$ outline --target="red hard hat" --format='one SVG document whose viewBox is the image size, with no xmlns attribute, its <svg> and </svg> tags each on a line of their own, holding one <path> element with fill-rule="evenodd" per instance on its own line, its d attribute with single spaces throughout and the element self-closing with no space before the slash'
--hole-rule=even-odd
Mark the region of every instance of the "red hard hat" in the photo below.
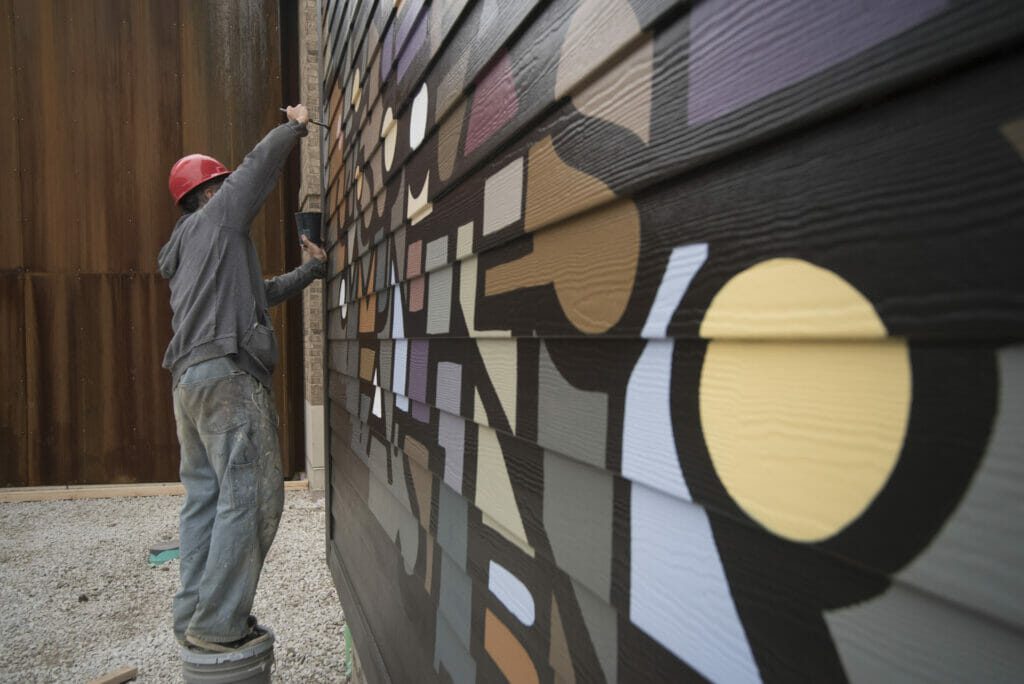
<svg viewBox="0 0 1024 684">
<path fill-rule="evenodd" d="M 229 175 L 230 171 L 220 162 L 209 156 L 198 154 L 192 154 L 179 159 L 172 167 L 169 178 L 169 190 L 176 204 L 190 191 L 209 180 Z"/>
</svg>

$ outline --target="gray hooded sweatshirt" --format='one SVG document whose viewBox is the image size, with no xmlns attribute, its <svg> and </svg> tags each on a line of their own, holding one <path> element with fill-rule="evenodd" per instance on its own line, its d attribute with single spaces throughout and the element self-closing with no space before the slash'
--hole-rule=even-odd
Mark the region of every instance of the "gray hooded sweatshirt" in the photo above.
<svg viewBox="0 0 1024 684">
<path fill-rule="evenodd" d="M 305 125 L 290 122 L 274 128 L 247 156 L 239 167 L 227 177 L 219 190 L 202 208 L 179 219 L 167 244 L 160 250 L 158 261 L 161 274 L 170 281 L 173 335 L 164 357 L 163 366 L 171 371 L 174 385 L 189 366 L 214 358 L 232 355 L 239 366 L 269 388 L 278 353 L 277 342 L 267 312 L 268 308 L 298 293 L 314 279 L 326 275 L 326 265 L 314 259 L 286 274 L 264 281 L 259 259 L 250 236 L 250 225 L 278 180 L 281 168 L 298 139 L 307 133 Z"/>
</svg>

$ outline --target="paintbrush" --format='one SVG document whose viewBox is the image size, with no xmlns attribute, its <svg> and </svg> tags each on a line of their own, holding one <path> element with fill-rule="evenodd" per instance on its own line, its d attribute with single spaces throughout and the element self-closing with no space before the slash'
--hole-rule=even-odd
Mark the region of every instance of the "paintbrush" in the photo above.
<svg viewBox="0 0 1024 684">
<path fill-rule="evenodd" d="M 313 120 L 311 117 L 308 122 L 317 125 L 329 130 L 329 125 Z M 286 108 L 279 108 L 279 111 L 287 113 Z"/>
</svg>

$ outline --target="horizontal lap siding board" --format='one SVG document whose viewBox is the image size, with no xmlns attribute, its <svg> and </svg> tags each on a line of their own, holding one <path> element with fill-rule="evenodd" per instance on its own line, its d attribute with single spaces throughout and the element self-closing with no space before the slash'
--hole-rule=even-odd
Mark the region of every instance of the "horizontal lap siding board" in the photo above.
<svg viewBox="0 0 1024 684">
<path fill-rule="evenodd" d="M 1018 183 L 1024 183 L 1024 163 L 1002 129 L 1024 115 L 1017 89 L 1012 86 L 988 96 L 999 84 L 1020 84 L 1023 60 L 1015 58 L 988 69 L 964 73 L 878 107 L 832 122 L 797 140 L 776 142 L 716 166 L 705 174 L 656 187 L 632 197 L 644 219 L 640 262 L 663 269 L 674 246 L 708 243 L 708 262 L 688 293 L 700 306 L 684 305 L 668 329 L 671 336 L 694 336 L 708 304 L 727 278 L 770 256 L 799 257 L 843 275 L 869 297 L 891 334 L 915 337 L 949 336 L 991 338 L 1020 335 L 1024 315 L 1016 264 L 995 260 L 984 270 L 917 268 L 925 254 L 928 261 L 947 259 L 967 248 L 981 261 L 1018 231 L 1011 222 L 999 219 L 1022 211 Z M 461 251 L 462 226 L 470 224 L 479 258 L 474 265 L 486 297 L 489 263 L 503 263 L 543 235 L 556 245 L 565 221 L 527 232 L 513 224 L 493 237 L 480 234 L 480 205 L 485 199 L 487 182 L 516 159 L 531 158 L 534 143 L 526 142 L 488 166 L 441 202 L 421 224 L 401 228 L 383 248 L 396 265 L 404 264 L 406 245 L 447 239 L 445 264 L 461 257 L 463 270 L 471 256 Z M 539 296 L 498 307 L 500 320 L 477 320 L 476 329 L 510 328 L 518 334 L 574 335 L 575 330 L 547 312 L 551 306 Z M 658 269 L 638 270 L 631 302 L 653 300 L 658 284 Z M 379 260 L 380 248 L 363 257 L 346 272 L 348 300 L 356 299 L 356 270 Z M 640 332 L 646 320 L 627 314 L 609 334 L 633 336 Z M 409 336 L 424 336 L 425 321 L 414 314 L 406 329 Z M 530 174 L 525 172 L 525 214 L 531 206 Z M 599 221 L 614 205 L 588 212 L 591 221 Z M 886 126 L 894 137 L 885 139 L 874 133 Z M 540 278 L 523 266 L 520 279 Z M 408 280 L 409 266 L 397 275 L 397 281 Z M 612 264 L 618 255 L 596 252 Z M 615 283 L 597 281 L 595 287 L 613 287 Z M 376 290 L 391 281 L 371 283 Z M 678 225 L 689 226 L 682 238 Z M 394 301 L 385 290 L 378 296 Z M 462 283 L 457 269 L 452 280 Z M 927 233 L 928 241 L 914 241 Z"/>
<path fill-rule="evenodd" d="M 576 110 L 569 103 L 549 116 L 557 147 L 592 146 L 595 140 L 616 151 L 614 167 L 590 172 L 618 192 L 636 192 L 649 183 L 693 168 L 773 135 L 778 135 L 865 101 L 877 99 L 911 81 L 922 81 L 940 66 L 952 67 L 991 51 L 1020 35 L 1018 22 L 1008 21 L 1006 2 L 957 7 L 908 32 L 905 40 L 885 43 L 857 58 L 810 77 L 737 111 L 691 125 L 680 125 L 669 103 L 686 99 L 689 71 L 699 67 L 679 45 L 689 42 L 687 23 L 672 23 L 653 32 L 653 66 L 663 75 L 661 113 L 656 100 L 649 131 L 655 132 L 648 145 L 636 145 L 611 123 L 633 122 L 641 112 L 637 104 L 650 101 L 641 86 L 651 66 L 640 61 L 608 83 L 596 82 L 584 90 L 592 108 L 603 113 L 598 117 L 585 117 L 569 126 L 565 120 Z M 484 143 L 492 150 L 507 142 L 509 134 L 532 122 L 537 129 L 536 115 L 552 104 L 543 97 L 545 87 L 557 86 L 560 93 L 589 73 L 578 69 L 557 74 L 563 80 L 552 84 L 559 66 L 557 53 L 538 59 L 532 49 L 541 40 L 527 32 L 509 50 L 509 68 L 517 86 L 526 88 L 526 93 L 518 93 L 515 115 L 500 133 Z M 475 170 L 481 154 L 455 155 L 452 177 L 438 184 L 435 176 L 427 199 L 432 202 L 460 178 L 460 167 Z M 445 147 L 434 139 L 428 124 L 427 139 L 412 158 L 418 180 L 435 161 L 423 150 Z M 599 198 L 579 192 L 569 209 L 580 212 Z M 395 169 L 400 169 L 399 159 L 411 152 L 403 134 L 397 141 Z M 635 57 L 649 49 L 646 42 L 633 43 L 625 51 Z M 564 25 L 575 16 L 563 9 L 555 15 Z M 954 47 L 933 55 L 936 45 L 947 45 L 955 34 Z M 349 206 L 363 210 L 371 198 L 364 196 L 361 203 Z M 366 164 L 373 155 L 366 149 L 362 163 Z M 625 86 L 634 77 L 636 92 Z M 452 138 L 459 136 L 461 128 L 454 128 Z M 446 76 L 442 68 L 436 79 Z M 919 49 L 899 48 L 905 44 Z"/>
<path fill-rule="evenodd" d="M 327 352 L 333 534 L 328 556 L 360 650 L 374 679 L 482 681 L 872 680 L 887 676 L 1009 679 L 1022 667 L 1020 574 L 1024 436 L 1015 418 L 1024 402 L 1024 284 L 1017 263 L 1024 171 L 1024 124 L 1020 8 L 1011 2 L 870 4 L 853 13 L 832 5 L 775 2 L 743 13 L 722 4 L 556 2 L 505 8 L 518 20 L 493 26 L 493 3 L 403 3 L 389 19 L 382 9 L 351 42 L 345 67 L 322 84 L 339 105 L 331 108 L 324 181 L 330 198 Z M 397 62 L 416 30 L 412 16 L 428 25 L 427 37 L 399 78 Z M 473 56 L 454 87 L 443 80 L 466 54 Z M 600 19 L 615 15 L 616 34 L 600 43 Z M 481 93 L 494 100 L 499 112 L 475 112 Z M 396 121 L 390 141 L 384 111 Z"/>
</svg>

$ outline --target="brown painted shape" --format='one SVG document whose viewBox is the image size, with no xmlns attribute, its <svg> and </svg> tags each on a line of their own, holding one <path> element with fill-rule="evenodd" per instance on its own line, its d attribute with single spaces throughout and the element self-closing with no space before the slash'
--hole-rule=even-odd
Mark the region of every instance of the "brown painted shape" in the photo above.
<svg viewBox="0 0 1024 684">
<path fill-rule="evenodd" d="M 377 293 L 373 292 L 372 279 L 376 266 L 376 251 L 370 257 L 367 271 L 368 275 L 365 284 L 362 278 L 357 277 L 359 291 L 357 293 L 359 308 L 359 333 L 372 333 L 376 331 L 376 309 Z M 360 295 L 364 292 L 369 293 L 364 297 Z"/>
<path fill-rule="evenodd" d="M 360 348 L 360 378 L 369 382 L 372 381 L 375 362 L 376 352 L 371 348 Z"/>
<path fill-rule="evenodd" d="M 404 439 L 403 450 L 411 459 L 420 465 L 425 472 L 429 472 L 429 450 L 423 443 L 410 436 L 406 435 Z"/>
<path fill-rule="evenodd" d="M 463 125 L 463 121 L 466 105 L 466 100 L 461 100 L 445 119 L 439 130 L 437 159 L 439 179 L 443 182 L 448 180 L 453 170 L 457 155 Z"/>
<path fill-rule="evenodd" d="M 562 219 L 568 218 L 587 208 L 615 199 L 614 193 L 600 180 L 564 163 L 555 150 L 551 136 L 547 136 L 530 147 L 528 155 L 527 186 L 524 229 L 529 232 Z"/>
<path fill-rule="evenodd" d="M 1000 130 L 1021 157 L 1024 158 L 1024 117 L 1007 123 L 1001 126 Z"/>
<path fill-rule="evenodd" d="M 431 593 L 432 581 L 434 538 L 428 532 L 426 535 L 426 559 L 424 584 L 427 594 Z M 429 520 L 425 523 L 429 525 Z"/>
<path fill-rule="evenodd" d="M 651 87 L 653 68 L 653 41 L 648 37 L 638 48 L 630 52 L 626 58 L 605 72 L 595 81 L 573 97 L 573 103 L 583 115 L 608 121 L 632 131 L 645 143 L 650 143 Z"/>
<path fill-rule="evenodd" d="M 625 311 L 634 283 L 639 254 L 640 221 L 638 211 L 631 200 L 622 200 L 597 212 L 576 217 L 537 233 L 533 240 L 533 251 L 520 259 L 496 266 L 487 272 L 485 278 L 485 295 L 490 296 L 553 283 L 560 304 L 568 320 L 582 332 L 590 334 L 604 333 L 618 322 Z"/>
<path fill-rule="evenodd" d="M 549 663 L 556 674 L 556 680 L 575 684 L 575 675 L 571 657 L 556 597 L 552 594 L 551 609 L 551 618 Z"/>
<path fill-rule="evenodd" d="M 419 511 L 419 520 L 421 525 L 426 529 L 429 525 L 429 521 L 432 493 L 432 485 L 433 479 L 430 471 L 421 467 L 415 463 L 411 463 L 410 468 Z M 409 444 L 410 438 L 406 437 L 406 444 Z M 415 457 L 410 456 L 411 460 Z"/>
<path fill-rule="evenodd" d="M 505 625 L 488 608 L 485 615 L 485 624 L 484 645 L 487 652 L 511 684 L 538 684 L 539 680 L 535 667 L 526 650 L 519 641 Z"/>
</svg>

